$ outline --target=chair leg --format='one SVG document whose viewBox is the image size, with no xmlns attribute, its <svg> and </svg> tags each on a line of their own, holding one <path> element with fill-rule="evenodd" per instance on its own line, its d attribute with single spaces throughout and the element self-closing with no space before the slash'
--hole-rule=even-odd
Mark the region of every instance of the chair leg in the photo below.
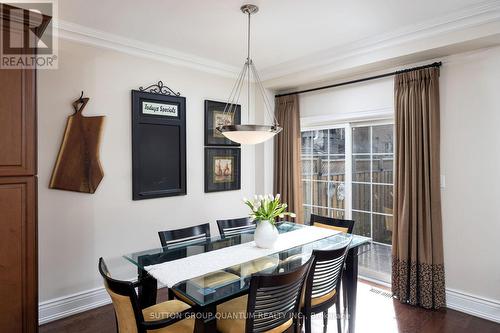
<svg viewBox="0 0 500 333">
<path fill-rule="evenodd" d="M 323 313 L 323 324 L 324 330 L 326 330 L 328 323 L 328 310 L 325 310 Z"/>
<path fill-rule="evenodd" d="M 337 329 L 338 333 L 342 333 L 341 324 L 341 314 L 340 303 L 340 299 L 341 298 L 337 297 L 337 301 L 335 302 L 336 310 L 337 325 Z"/>
<path fill-rule="evenodd" d="M 175 295 L 172 290 L 173 289 L 168 288 L 168 294 L 167 292 L 168 296 L 167 295 L 168 299 L 169 300 L 173 300 L 175 299 Z"/>
<path fill-rule="evenodd" d="M 343 283 L 342 290 L 343 296 L 342 294 L 343 301 L 344 313 L 348 312 L 347 311 L 347 292 L 346 288 Z"/>
<path fill-rule="evenodd" d="M 305 333 L 311 333 L 312 329 L 311 324 L 311 315 L 306 315 L 304 319 L 304 321 Z"/>
</svg>

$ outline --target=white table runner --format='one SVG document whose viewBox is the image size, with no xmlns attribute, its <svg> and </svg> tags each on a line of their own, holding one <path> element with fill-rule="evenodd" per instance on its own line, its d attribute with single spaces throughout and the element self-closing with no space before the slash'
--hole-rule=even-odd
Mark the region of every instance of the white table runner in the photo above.
<svg viewBox="0 0 500 333">
<path fill-rule="evenodd" d="M 191 256 L 184 258 L 145 267 L 146 271 L 164 285 L 171 287 L 180 282 L 204 275 L 213 272 L 260 258 L 266 256 L 332 236 L 340 232 L 339 231 L 315 227 L 304 227 L 299 229 L 285 233 L 280 234 L 274 248 L 270 249 L 266 249 L 258 248 L 253 241 Z"/>
</svg>

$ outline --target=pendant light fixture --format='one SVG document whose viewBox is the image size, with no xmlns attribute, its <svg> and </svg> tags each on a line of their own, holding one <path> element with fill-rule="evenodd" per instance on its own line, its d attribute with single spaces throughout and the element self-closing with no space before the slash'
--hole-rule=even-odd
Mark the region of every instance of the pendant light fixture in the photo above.
<svg viewBox="0 0 500 333">
<path fill-rule="evenodd" d="M 232 89 L 224 109 L 224 116 L 231 120 L 231 116 L 235 111 L 245 79 L 247 80 L 247 90 L 248 102 L 247 108 L 249 116 L 250 104 L 250 81 L 251 75 L 253 75 L 257 88 L 262 96 L 264 103 L 264 107 L 268 115 L 273 121 L 273 125 L 267 125 L 263 124 L 259 125 L 255 124 L 229 125 L 225 125 L 216 127 L 217 130 L 230 140 L 242 144 L 257 144 L 270 139 L 282 130 L 277 121 L 274 115 L 271 111 L 271 105 L 266 94 L 258 73 L 250 56 L 250 27 L 251 15 L 258 12 L 258 7 L 251 4 L 246 4 L 240 8 L 242 12 L 248 16 L 248 29 L 247 52 L 247 57 L 244 65 Z"/>
</svg>

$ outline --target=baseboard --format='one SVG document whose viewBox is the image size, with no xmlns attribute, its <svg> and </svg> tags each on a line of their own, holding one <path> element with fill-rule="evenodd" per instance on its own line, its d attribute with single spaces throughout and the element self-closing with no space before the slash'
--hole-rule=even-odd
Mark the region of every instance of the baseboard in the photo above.
<svg viewBox="0 0 500 333">
<path fill-rule="evenodd" d="M 111 301 L 105 289 L 101 287 L 83 292 L 43 302 L 39 304 L 39 323 L 40 325 L 76 314 L 102 306 L 110 303 Z M 481 318 L 500 323 L 500 302 L 471 295 L 451 289 L 447 289 L 446 294 L 448 308 L 469 314 Z M 381 281 L 366 279 L 375 283 L 379 283 Z"/>
<path fill-rule="evenodd" d="M 104 287 L 98 288 L 58 298 L 42 302 L 39 305 L 39 325 L 67 317 L 76 314 L 102 306 L 111 303 L 111 300 Z"/>
<path fill-rule="evenodd" d="M 500 302 L 495 300 L 491 300 L 457 291 L 452 289 L 447 289 L 446 292 L 447 307 L 451 309 L 466 313 L 478 317 L 499 323 L 500 323 Z"/>
</svg>

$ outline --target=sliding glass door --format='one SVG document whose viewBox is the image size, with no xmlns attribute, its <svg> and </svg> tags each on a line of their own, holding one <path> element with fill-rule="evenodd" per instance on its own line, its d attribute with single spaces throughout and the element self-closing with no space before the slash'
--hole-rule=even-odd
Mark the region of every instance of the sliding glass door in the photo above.
<svg viewBox="0 0 500 333">
<path fill-rule="evenodd" d="M 302 176 L 305 222 L 309 223 L 310 213 L 326 216 L 351 219 L 355 220 L 354 233 L 373 238 L 369 251 L 360 257 L 360 273 L 366 277 L 389 282 L 391 265 L 391 246 L 392 228 L 394 144 L 393 125 L 389 123 L 369 123 L 367 124 L 347 124 L 330 128 L 313 129 L 302 131 Z"/>
<path fill-rule="evenodd" d="M 311 213 L 319 215 L 341 218 L 345 218 L 345 178 L 346 172 L 345 131 L 344 127 L 343 128 L 329 129 L 309 131 L 302 132 L 302 173 L 303 195 L 305 221 L 309 224 L 309 218 Z"/>
</svg>

